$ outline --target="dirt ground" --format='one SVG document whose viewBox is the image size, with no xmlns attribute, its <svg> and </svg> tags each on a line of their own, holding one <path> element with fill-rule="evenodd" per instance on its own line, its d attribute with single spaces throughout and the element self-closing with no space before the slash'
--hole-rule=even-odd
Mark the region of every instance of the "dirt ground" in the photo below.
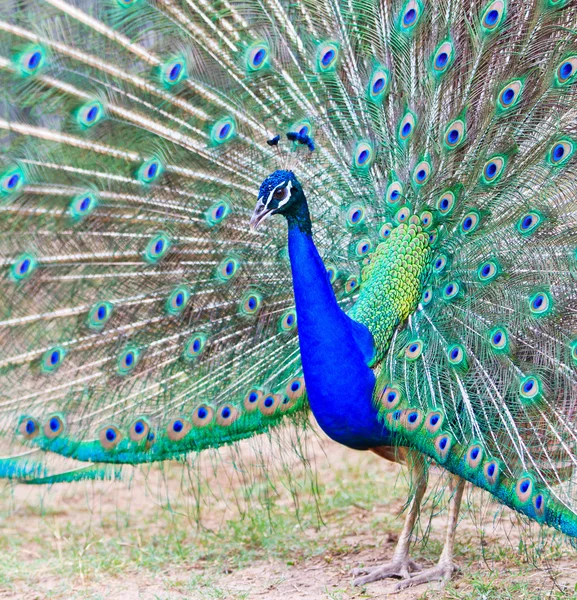
<svg viewBox="0 0 577 600">
<path fill-rule="evenodd" d="M 178 463 L 136 471 L 124 482 L 83 482 L 44 489 L 21 485 L 0 489 L 0 599 L 80 598 L 130 600 L 161 600 L 220 598 L 297 599 L 383 598 L 394 592 L 395 581 L 381 581 L 359 588 L 351 587 L 353 567 L 371 565 L 390 559 L 403 522 L 402 511 L 409 487 L 400 467 L 368 453 L 350 451 L 320 436 L 306 442 L 315 478 L 294 455 L 278 446 L 242 444 L 241 449 L 212 455 L 192 470 Z M 575 552 L 556 535 L 539 536 L 534 529 L 519 531 L 516 515 L 487 502 L 486 494 L 467 491 L 455 555 L 460 571 L 444 591 L 436 584 L 418 586 L 393 596 L 399 600 L 422 598 L 521 599 L 577 597 L 577 564 Z M 441 549 L 446 515 L 442 491 L 446 481 L 433 471 L 429 494 L 414 545 L 414 557 L 426 566 L 433 565 Z M 316 494 L 309 491 L 316 480 Z"/>
</svg>

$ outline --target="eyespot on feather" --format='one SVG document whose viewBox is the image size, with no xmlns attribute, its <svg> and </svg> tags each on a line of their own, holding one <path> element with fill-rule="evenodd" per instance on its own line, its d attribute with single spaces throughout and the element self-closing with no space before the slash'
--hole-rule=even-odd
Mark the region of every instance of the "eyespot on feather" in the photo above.
<svg viewBox="0 0 577 600">
<path fill-rule="evenodd" d="M 418 186 L 422 186 L 426 184 L 430 177 L 432 170 L 431 164 L 426 160 L 422 160 L 414 167 L 412 178 L 414 183 Z"/>
<path fill-rule="evenodd" d="M 20 417 L 18 428 L 18 432 L 27 440 L 31 440 L 38 436 L 40 432 L 39 424 L 36 419 L 28 416 Z"/>
<path fill-rule="evenodd" d="M 272 416 L 277 410 L 281 404 L 283 398 L 278 394 L 263 394 L 258 403 L 258 407 L 261 413 L 266 416 Z"/>
<path fill-rule="evenodd" d="M 407 222 L 411 215 L 409 208 L 405 206 L 405 207 L 400 208 L 396 213 L 394 218 L 396 223 L 399 224 Z"/>
<path fill-rule="evenodd" d="M 219 120 L 211 127 L 211 139 L 213 143 L 219 145 L 229 141 L 236 135 L 236 123 L 233 117 L 229 116 Z"/>
<path fill-rule="evenodd" d="M 433 273 L 437 274 L 441 274 L 445 269 L 447 265 L 448 260 L 446 254 L 440 254 L 433 260 Z"/>
<path fill-rule="evenodd" d="M 424 348 L 422 340 L 414 340 L 405 346 L 404 354 L 407 360 L 411 361 L 415 361 L 420 357 L 422 353 Z"/>
<path fill-rule="evenodd" d="M 149 431 L 146 441 L 144 446 L 145 450 L 149 450 L 156 442 L 156 435 L 153 431 Z"/>
<path fill-rule="evenodd" d="M 297 400 L 303 396 L 305 391 L 304 379 L 301 375 L 301 377 L 293 377 L 287 384 L 285 388 L 285 393 L 289 399 L 293 400 Z"/>
<path fill-rule="evenodd" d="M 292 331 L 295 329 L 297 322 L 297 315 L 295 309 L 290 309 L 283 314 L 279 321 L 279 331 L 283 333 L 287 333 Z"/>
<path fill-rule="evenodd" d="M 140 354 L 139 350 L 136 347 L 130 346 L 121 352 L 117 361 L 117 371 L 119 375 L 123 376 L 127 375 L 134 370 L 138 363 L 139 362 Z"/>
<path fill-rule="evenodd" d="M 279 409 L 282 413 L 286 412 L 292 408 L 294 407 L 298 400 L 289 398 L 286 394 L 282 398 L 279 408 Z"/>
<path fill-rule="evenodd" d="M 486 481 L 489 487 L 495 486 L 499 481 L 501 471 L 500 464 L 497 460 L 491 458 L 484 464 L 483 469 L 483 473 Z"/>
<path fill-rule="evenodd" d="M 176 417 L 170 421 L 166 428 L 166 435 L 168 439 L 175 442 L 181 440 L 188 435 L 192 428 L 192 426 L 190 422 L 180 417 Z"/>
<path fill-rule="evenodd" d="M 444 136 L 444 143 L 447 150 L 453 150 L 460 146 L 465 140 L 466 133 L 465 128 L 465 122 L 461 119 L 456 119 L 447 126 Z"/>
<path fill-rule="evenodd" d="M 397 410 L 387 412 L 386 417 L 386 422 L 388 426 L 391 431 L 396 432 L 401 428 L 401 418 L 403 414 L 404 410 L 395 409 Z"/>
<path fill-rule="evenodd" d="M 524 236 L 534 233 L 536 229 L 540 226 L 543 220 L 542 216 L 538 212 L 532 211 L 522 216 L 517 223 L 516 228 L 519 233 Z"/>
<path fill-rule="evenodd" d="M 437 410 L 435 410 L 428 413 L 425 419 L 424 426 L 425 430 L 428 434 L 433 435 L 437 433 L 441 429 L 444 422 L 444 412 Z"/>
<path fill-rule="evenodd" d="M 148 440 L 148 436 L 150 431 L 150 426 L 147 420 L 143 418 L 138 418 L 130 426 L 128 435 L 131 441 L 139 443 L 143 441 Z"/>
<path fill-rule="evenodd" d="M 505 0 L 495 0 L 485 6 L 481 12 L 480 21 L 481 19 L 481 27 L 484 34 L 488 35 L 498 30 L 505 20 L 506 18 L 506 4 Z"/>
<path fill-rule="evenodd" d="M 206 404 L 202 404 L 196 408 L 193 414 L 192 419 L 193 425 L 198 428 L 202 428 L 207 426 L 211 424 L 213 420 L 214 416 L 214 409 L 210 406 Z"/>
<path fill-rule="evenodd" d="M 234 277 L 238 271 L 241 265 L 240 260 L 233 256 L 229 256 L 222 261 L 218 267 L 216 273 L 217 278 L 224 282 L 228 281 Z"/>
<path fill-rule="evenodd" d="M 58 437 L 63 433 L 65 429 L 63 417 L 58 414 L 53 414 L 45 421 L 43 428 L 44 436 L 50 439 L 54 439 Z"/>
<path fill-rule="evenodd" d="M 218 201 L 211 206 L 205 214 L 206 221 L 210 228 L 219 224 L 224 221 L 224 219 L 228 217 L 232 211 L 230 205 L 225 201 Z"/>
<path fill-rule="evenodd" d="M 391 224 L 390 223 L 386 223 L 381 226 L 379 233 L 380 238 L 385 239 L 389 238 L 393 228 Z"/>
<path fill-rule="evenodd" d="M 100 430 L 99 437 L 100 443 L 102 447 L 106 450 L 112 450 L 118 446 L 121 441 L 123 437 L 121 433 L 118 428 L 113 425 L 109 425 L 104 427 Z"/>
<path fill-rule="evenodd" d="M 375 152 L 373 146 L 370 142 L 366 141 L 359 141 L 355 147 L 354 156 L 354 167 L 360 169 L 368 169 L 371 165 L 373 161 Z"/>
<path fill-rule="evenodd" d="M 246 54 L 245 62 L 248 72 L 258 72 L 270 65 L 270 50 L 268 44 L 264 41 L 260 41 L 250 46 Z"/>
<path fill-rule="evenodd" d="M 447 350 L 447 357 L 450 364 L 454 367 L 463 369 L 467 369 L 467 356 L 465 348 L 460 344 L 454 344 L 449 346 Z"/>
<path fill-rule="evenodd" d="M 540 379 L 534 375 L 523 377 L 519 386 L 519 393 L 523 402 L 527 404 L 534 402 L 540 398 L 542 391 L 542 385 Z"/>
<path fill-rule="evenodd" d="M 365 216 L 365 210 L 362 204 L 353 204 L 348 208 L 346 215 L 346 224 L 350 227 L 354 227 L 361 224 L 364 220 Z"/>
<path fill-rule="evenodd" d="M 481 283 L 488 283 L 494 280 L 501 272 L 500 266 L 496 259 L 492 259 L 482 263 L 479 267 L 477 271 L 477 277 Z"/>
<path fill-rule="evenodd" d="M 419 430 L 423 424 L 423 414 L 421 410 L 414 408 L 410 408 L 402 411 L 400 422 L 401 426 L 409 433 L 413 433 Z"/>
<path fill-rule="evenodd" d="M 567 138 L 556 141 L 550 149 L 547 157 L 549 164 L 558 167 L 566 163 L 572 156 L 575 150 L 575 143 L 571 140 Z"/>
<path fill-rule="evenodd" d="M 489 341 L 492 348 L 495 352 L 500 353 L 505 353 L 509 351 L 509 337 L 506 329 L 502 326 L 498 326 L 490 330 L 489 335 Z"/>
<path fill-rule="evenodd" d="M 465 235 L 470 234 L 477 230 L 480 224 L 481 220 L 480 214 L 476 211 L 470 211 L 465 214 L 461 221 L 460 226 L 460 232 Z"/>
<path fill-rule="evenodd" d="M 167 234 L 163 232 L 158 232 L 151 238 L 146 247 L 143 254 L 143 259 L 149 263 L 154 264 L 160 261 L 168 252 L 171 246 L 171 241 Z"/>
<path fill-rule="evenodd" d="M 394 410 L 402 403 L 403 397 L 399 389 L 395 386 L 391 384 L 386 384 L 382 390 L 379 396 L 380 402 L 385 410 Z"/>
<path fill-rule="evenodd" d="M 225 404 L 218 410 L 216 420 L 217 425 L 223 427 L 227 427 L 233 424 L 238 418 L 240 414 L 237 408 L 230 404 Z"/>
<path fill-rule="evenodd" d="M 532 479 L 528 476 L 522 476 L 517 482 L 514 489 L 515 496 L 518 501 L 523 504 L 529 501 L 532 495 L 533 491 L 534 484 Z"/>
<path fill-rule="evenodd" d="M 529 298 L 529 308 L 532 315 L 536 317 L 544 317 L 551 313 L 553 306 L 553 300 L 550 294 L 546 291 L 538 291 Z"/>
<path fill-rule="evenodd" d="M 481 182 L 486 185 L 492 185 L 498 181 L 503 173 L 506 162 L 505 157 L 497 155 L 492 157 L 485 163 L 481 177 Z"/>
<path fill-rule="evenodd" d="M 359 288 L 359 281 L 357 277 L 353 276 L 346 281 L 345 286 L 345 292 L 348 294 L 352 294 L 356 292 Z"/>
<path fill-rule="evenodd" d="M 415 29 L 419 22 L 422 11 L 422 6 L 420 0 L 409 0 L 404 6 L 399 15 L 399 27 L 400 31 L 408 35 Z"/>
<path fill-rule="evenodd" d="M 542 492 L 538 492 L 533 496 L 532 500 L 534 512 L 538 519 L 543 518 L 545 513 L 545 510 L 548 498 L 546 494 Z"/>
<path fill-rule="evenodd" d="M 497 98 L 497 105 L 499 112 L 505 112 L 517 105 L 521 97 L 523 86 L 523 80 L 517 79 L 506 84 L 499 92 Z"/>
<path fill-rule="evenodd" d="M 411 111 L 407 111 L 407 112 L 401 120 L 399 124 L 398 131 L 398 141 L 402 144 L 408 142 L 412 136 L 417 125 L 417 115 Z"/>
<path fill-rule="evenodd" d="M 183 355 L 185 360 L 194 361 L 197 357 L 201 355 L 203 351 L 207 341 L 207 336 L 202 333 L 195 333 L 187 340 L 184 347 L 184 351 Z"/>
<path fill-rule="evenodd" d="M 27 253 L 23 253 L 14 262 L 10 270 L 10 279 L 15 282 L 20 282 L 30 277 L 36 269 L 38 263 L 34 255 Z"/>
<path fill-rule="evenodd" d="M 240 305 L 240 310 L 241 314 L 248 316 L 253 316 L 257 314 L 260 309 L 262 302 L 262 296 L 256 292 L 252 291 L 248 291 L 241 300 Z"/>
<path fill-rule="evenodd" d="M 438 78 L 445 74 L 452 64 L 454 56 L 454 50 L 452 42 L 450 40 L 446 40 L 439 45 L 433 54 L 431 60 L 431 71 L 433 75 Z"/>
<path fill-rule="evenodd" d="M 421 303 L 426 306 L 427 305 L 432 301 L 433 297 L 433 290 L 431 286 L 427 286 L 423 291 L 421 299 Z"/>
<path fill-rule="evenodd" d="M 327 275 L 331 284 L 333 284 L 336 280 L 338 272 L 336 266 L 330 263 L 326 263 L 325 267 Z"/>
<path fill-rule="evenodd" d="M 94 192 L 87 192 L 74 197 L 71 202 L 69 208 L 69 213 L 74 221 L 78 222 L 93 213 L 99 203 L 99 198 Z"/>
<path fill-rule="evenodd" d="M 556 70 L 555 77 L 557 86 L 563 86 L 569 84 L 573 82 L 575 78 L 575 74 L 577 73 L 577 56 L 573 55 L 574 56 L 569 56 L 560 62 Z"/>
<path fill-rule="evenodd" d="M 451 190 L 447 190 L 439 197 L 436 203 L 436 208 L 439 213 L 443 216 L 447 216 L 451 213 L 455 206 L 456 198 L 455 194 Z"/>
<path fill-rule="evenodd" d="M 137 173 L 137 177 L 140 182 L 144 184 L 151 184 L 160 177 L 164 170 L 163 164 L 156 158 L 152 158 L 143 162 Z"/>
<path fill-rule="evenodd" d="M 469 468 L 474 470 L 478 468 L 482 461 L 484 453 L 483 449 L 481 445 L 477 443 L 470 445 L 467 450 L 465 458 L 465 462 Z"/>
<path fill-rule="evenodd" d="M 452 436 L 446 433 L 442 433 L 434 439 L 434 446 L 438 462 L 443 463 L 446 461 L 452 446 L 453 442 Z"/>
<path fill-rule="evenodd" d="M 456 281 L 452 281 L 447 283 L 443 290 L 442 296 L 444 300 L 449 301 L 455 300 L 459 295 L 461 291 L 461 285 Z"/>
<path fill-rule="evenodd" d="M 36 75 L 38 73 L 42 70 L 46 62 L 46 50 L 41 46 L 35 45 L 29 47 L 23 52 L 17 56 L 15 62 L 19 65 L 20 74 L 25 77 Z"/>
<path fill-rule="evenodd" d="M 20 167 L 11 167 L 0 176 L 0 196 L 8 196 L 17 193 L 25 183 L 25 178 L 24 173 Z"/>
<path fill-rule="evenodd" d="M 339 45 L 335 42 L 329 41 L 320 44 L 317 51 L 316 63 L 318 72 L 323 73 L 334 71 L 337 65 L 339 57 Z"/>
<path fill-rule="evenodd" d="M 403 198 L 404 192 L 402 183 L 397 180 L 391 182 L 388 186 L 386 191 L 385 198 L 387 203 L 394 206 L 400 202 Z"/>
<path fill-rule="evenodd" d="M 355 253 L 357 257 L 363 257 L 370 253 L 372 249 L 372 244 L 371 240 L 367 238 L 362 238 L 364 239 L 359 240 L 355 246 Z"/>
<path fill-rule="evenodd" d="M 104 118 L 104 110 L 102 105 L 99 101 L 95 100 L 84 104 L 76 111 L 76 119 L 81 128 L 86 129 L 92 127 Z"/>
<path fill-rule="evenodd" d="M 48 374 L 52 373 L 58 370 L 62 364 L 67 353 L 62 347 L 53 347 L 45 352 L 42 357 L 41 362 L 41 369 L 43 373 Z"/>
<path fill-rule="evenodd" d="M 172 87 L 187 77 L 187 69 L 186 62 L 181 58 L 173 58 L 164 64 L 161 70 L 161 82 L 167 87 Z"/>
<path fill-rule="evenodd" d="M 189 290 L 184 286 L 179 286 L 173 290 L 167 299 L 165 305 L 165 309 L 168 314 L 175 316 L 181 314 L 185 309 L 188 303 L 190 296 Z"/>
<path fill-rule="evenodd" d="M 368 84 L 367 95 L 370 100 L 376 103 L 382 102 L 388 90 L 390 75 L 388 70 L 382 67 L 378 67 L 373 72 Z"/>
<path fill-rule="evenodd" d="M 420 216 L 420 221 L 422 225 L 423 229 L 428 230 L 433 224 L 433 216 L 431 212 L 427 210 L 428 211 L 423 211 Z"/>
<path fill-rule="evenodd" d="M 244 409 L 248 412 L 254 412 L 258 407 L 263 394 L 261 390 L 255 388 L 249 391 L 246 395 L 243 402 Z"/>
</svg>

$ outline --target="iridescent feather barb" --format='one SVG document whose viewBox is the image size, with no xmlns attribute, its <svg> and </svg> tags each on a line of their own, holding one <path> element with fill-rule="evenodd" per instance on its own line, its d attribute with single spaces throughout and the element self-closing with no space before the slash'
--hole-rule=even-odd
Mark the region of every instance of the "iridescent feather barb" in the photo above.
<svg viewBox="0 0 577 600">
<path fill-rule="evenodd" d="M 18 479 L 59 476 L 42 470 L 44 452 L 93 463 L 99 477 L 111 473 L 100 463 L 135 463 L 162 460 L 263 432 L 306 407 L 297 335 L 297 323 L 283 225 L 273 221 L 253 234 L 247 225 L 262 182 L 275 170 L 293 171 L 307 193 L 316 241 L 339 305 L 369 328 L 375 341 L 376 400 L 392 444 L 406 443 L 525 514 L 575 535 L 577 497 L 574 483 L 577 385 L 577 193 L 575 180 L 577 39 L 575 6 L 568 2 L 394 2 L 206 3 L 136 0 L 74 3 L 50 0 L 41 5 L 25 2 L 0 8 L 0 74 L 5 95 L 0 117 L 4 149 L 0 173 L 2 224 L 0 251 L 4 280 L 1 290 L 0 427 L 5 449 L 0 474 Z M 280 131 L 295 139 L 271 147 Z M 28 461 L 27 446 L 39 449 Z"/>
</svg>

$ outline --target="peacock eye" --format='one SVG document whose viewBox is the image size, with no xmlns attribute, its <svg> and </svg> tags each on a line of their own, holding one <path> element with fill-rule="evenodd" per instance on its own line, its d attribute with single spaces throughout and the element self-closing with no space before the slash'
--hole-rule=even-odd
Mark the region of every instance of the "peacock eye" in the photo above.
<svg viewBox="0 0 577 600">
<path fill-rule="evenodd" d="M 286 189 L 287 188 L 282 188 L 275 190 L 275 192 L 273 194 L 273 199 L 277 200 L 281 200 L 285 197 Z"/>
</svg>

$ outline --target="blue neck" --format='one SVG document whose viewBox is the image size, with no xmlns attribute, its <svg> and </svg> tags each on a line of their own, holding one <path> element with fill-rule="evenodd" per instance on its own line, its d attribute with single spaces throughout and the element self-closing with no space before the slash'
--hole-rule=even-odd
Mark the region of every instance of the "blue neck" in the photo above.
<svg viewBox="0 0 577 600">
<path fill-rule="evenodd" d="M 377 417 L 377 411 L 373 405 L 374 374 L 368 366 L 373 358 L 374 348 L 372 336 L 365 326 L 351 319 L 339 307 L 323 262 L 314 244 L 310 228 L 310 219 L 307 206 L 305 201 L 297 210 L 287 216 L 288 226 L 288 243 L 297 316 L 299 340 L 304 374 L 311 409 L 322 429 L 333 439 L 352 448 L 363 449 L 385 444 L 389 434 Z"/>
</svg>

